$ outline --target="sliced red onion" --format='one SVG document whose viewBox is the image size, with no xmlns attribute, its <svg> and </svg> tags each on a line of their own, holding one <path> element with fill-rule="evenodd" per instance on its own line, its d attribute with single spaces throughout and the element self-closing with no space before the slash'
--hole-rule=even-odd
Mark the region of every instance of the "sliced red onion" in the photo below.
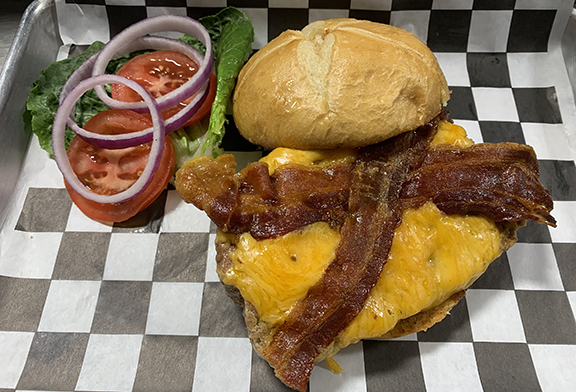
<svg viewBox="0 0 576 392">
<path fill-rule="evenodd" d="M 166 134 L 169 134 L 183 127 L 193 115 L 197 112 L 207 99 L 209 90 L 210 81 L 208 79 L 190 103 L 187 104 L 187 106 L 169 118 L 165 122 L 166 130 Z"/>
<path fill-rule="evenodd" d="M 108 42 L 100 52 L 94 64 L 92 75 L 95 76 L 104 74 L 107 64 L 118 53 L 122 53 L 125 47 L 137 39 L 149 34 L 170 31 L 178 31 L 195 37 L 206 46 L 206 54 L 199 64 L 199 70 L 193 77 L 180 87 L 167 94 L 157 98 L 157 106 L 162 110 L 172 107 L 183 101 L 197 92 L 209 78 L 213 65 L 212 43 L 208 32 L 201 23 L 191 18 L 174 15 L 162 15 L 156 17 L 145 19 L 125 29 Z M 129 103 L 115 100 L 109 96 L 101 86 L 96 86 L 95 90 L 100 99 L 111 108 L 120 109 L 129 109 L 140 112 L 148 111 L 144 102 L 137 102 Z"/>
<path fill-rule="evenodd" d="M 178 39 L 155 36 L 143 36 L 132 41 L 123 46 L 121 52 L 116 53 L 113 57 L 117 57 L 137 51 L 150 49 L 161 50 L 168 50 L 177 51 L 184 54 L 194 61 L 198 64 L 204 61 L 204 56 L 198 50 L 186 43 Z"/>
<path fill-rule="evenodd" d="M 66 124 L 78 135 L 94 147 L 109 149 L 118 149 L 130 147 L 150 142 L 154 133 L 154 127 L 136 132 L 123 134 L 109 135 L 97 134 L 86 130 L 80 127 L 69 117 Z M 165 133 L 167 135 L 183 126 L 200 108 L 208 96 L 209 82 L 206 82 L 201 90 L 187 106 L 168 119 L 164 121 Z"/>
<path fill-rule="evenodd" d="M 162 37 L 149 36 L 145 36 L 128 43 L 122 52 L 116 53 L 114 57 L 125 55 L 135 51 L 151 49 L 158 50 L 170 50 L 177 51 L 187 56 L 198 64 L 202 62 L 204 57 L 200 52 L 191 46 L 180 40 Z M 81 81 L 90 77 L 92 73 L 96 59 L 100 53 L 100 51 L 91 56 L 74 71 L 63 86 L 60 96 L 60 104 L 72 88 Z"/>
<path fill-rule="evenodd" d="M 55 117 L 52 133 L 52 144 L 55 160 L 67 183 L 84 198 L 100 203 L 121 203 L 132 199 L 142 193 L 150 183 L 157 170 L 163 154 L 165 131 L 161 112 L 153 98 L 146 89 L 136 82 L 117 75 L 101 75 L 81 81 L 76 87 L 71 90 L 60 106 Z M 124 191 L 110 196 L 97 194 L 89 190 L 78 178 L 72 168 L 66 153 L 64 134 L 67 122 L 76 102 L 84 93 L 90 89 L 108 83 L 116 83 L 123 84 L 137 92 L 144 100 L 150 111 L 153 124 L 153 133 L 152 144 L 148 160 L 143 173 L 131 187 Z"/>
</svg>

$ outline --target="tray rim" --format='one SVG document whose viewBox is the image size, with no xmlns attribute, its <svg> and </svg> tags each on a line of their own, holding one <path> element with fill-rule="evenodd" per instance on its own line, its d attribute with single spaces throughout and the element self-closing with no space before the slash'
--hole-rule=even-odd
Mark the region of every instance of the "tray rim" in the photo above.
<svg viewBox="0 0 576 392">
<path fill-rule="evenodd" d="M 34 0 L 26 9 L 20 21 L 0 75 L 0 136 L 0 182 L 1 186 L 0 193 L 0 229 L 4 225 L 26 154 L 32 133 L 29 127 L 24 127 L 24 132 L 20 129 L 23 120 L 14 116 L 9 116 L 11 110 L 18 106 L 24 107 L 25 103 L 20 97 L 14 97 L 18 92 L 18 76 L 22 71 L 24 62 L 33 41 L 38 22 L 44 18 L 51 19 L 55 23 L 53 27 L 55 34 L 52 38 L 61 43 L 56 16 L 56 7 L 55 0 Z M 39 75 L 33 75 L 34 81 Z"/>
</svg>

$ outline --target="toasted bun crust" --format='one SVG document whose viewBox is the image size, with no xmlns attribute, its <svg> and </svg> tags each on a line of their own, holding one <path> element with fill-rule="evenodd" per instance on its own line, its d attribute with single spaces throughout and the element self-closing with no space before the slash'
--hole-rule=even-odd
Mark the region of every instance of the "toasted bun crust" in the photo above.
<svg viewBox="0 0 576 392">
<path fill-rule="evenodd" d="M 266 148 L 285 147 L 300 149 L 323 149 L 359 147 L 379 142 L 424 124 L 437 115 L 450 96 L 445 78 L 432 51 L 414 35 L 400 28 L 372 22 L 352 19 L 334 19 L 311 23 L 301 31 L 285 31 L 256 53 L 243 68 L 239 76 L 233 100 L 233 115 L 241 134 L 251 142 Z"/>
</svg>

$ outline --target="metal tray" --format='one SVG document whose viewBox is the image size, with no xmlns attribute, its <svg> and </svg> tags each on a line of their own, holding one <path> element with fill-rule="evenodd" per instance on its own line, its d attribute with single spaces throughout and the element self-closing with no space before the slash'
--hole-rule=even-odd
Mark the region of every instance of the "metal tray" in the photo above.
<svg viewBox="0 0 576 392">
<path fill-rule="evenodd" d="M 55 0 L 35 0 L 27 9 L 22 19 L 0 77 L 0 229 L 4 226 L 8 212 L 12 208 L 14 195 L 32 134 L 23 117 L 25 110 L 25 102 L 34 81 L 47 66 L 55 61 L 59 50 L 63 43 L 58 28 Z M 575 87 L 574 78 L 576 74 L 576 45 L 573 44 L 576 39 L 576 19 L 573 15 L 569 20 L 567 28 L 563 35 L 562 46 L 565 62 L 572 87 Z M 265 385 L 265 378 L 255 366 L 254 374 L 260 377 L 260 385 Z M 26 237 L 31 236 L 29 232 L 22 232 Z M 151 372 L 150 377 L 155 377 Z"/>
<path fill-rule="evenodd" d="M 35 0 L 25 11 L 0 76 L 0 227 L 3 225 L 13 192 L 16 185 L 31 135 L 30 127 L 26 125 L 23 117 L 26 99 L 32 87 L 32 83 L 37 79 L 43 69 L 56 60 L 58 49 L 62 44 L 57 27 L 55 0 Z"/>
</svg>

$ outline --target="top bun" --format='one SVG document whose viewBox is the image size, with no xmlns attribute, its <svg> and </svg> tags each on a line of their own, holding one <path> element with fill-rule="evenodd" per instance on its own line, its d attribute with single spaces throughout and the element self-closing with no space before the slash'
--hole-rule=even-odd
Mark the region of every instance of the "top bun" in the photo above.
<svg viewBox="0 0 576 392">
<path fill-rule="evenodd" d="M 301 31 L 287 30 L 271 41 L 255 54 L 241 70 L 233 99 L 233 114 L 240 133 L 251 142 L 266 148 L 286 147 L 298 149 L 318 149 L 351 148 L 373 144 L 423 125 L 437 115 L 449 98 L 447 83 L 436 59 L 428 47 L 412 34 L 402 29 L 383 24 L 353 19 L 335 19 L 311 23 Z"/>
</svg>

